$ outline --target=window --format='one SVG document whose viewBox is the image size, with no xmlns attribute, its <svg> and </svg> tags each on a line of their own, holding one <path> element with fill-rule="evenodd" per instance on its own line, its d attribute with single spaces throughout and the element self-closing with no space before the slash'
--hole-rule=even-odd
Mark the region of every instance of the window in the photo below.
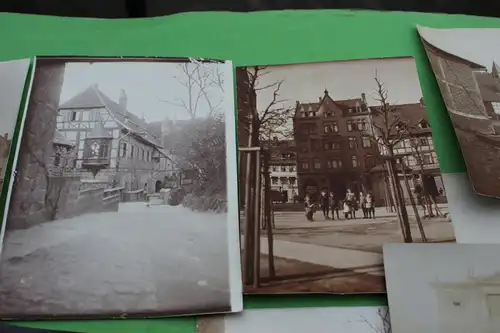
<svg viewBox="0 0 500 333">
<path fill-rule="evenodd" d="M 289 168 L 290 172 L 295 172 L 295 167 L 294 166 L 290 166 Z"/>
<path fill-rule="evenodd" d="M 315 159 L 313 165 L 314 163 L 314 169 L 321 169 L 321 161 L 319 159 Z"/>
<path fill-rule="evenodd" d="M 327 111 L 329 112 L 325 112 L 324 115 L 326 117 L 330 117 L 334 116 L 333 112 Z"/>
<path fill-rule="evenodd" d="M 273 166 L 272 169 L 273 172 L 277 172 L 278 171 L 278 167 L 277 166 Z"/>
<path fill-rule="evenodd" d="M 133 158 L 135 157 L 134 152 L 134 148 L 135 148 L 132 144 L 131 147 L 131 153 L 130 157 Z"/>
<path fill-rule="evenodd" d="M 423 157 L 423 163 L 426 164 L 432 164 L 432 159 L 431 155 L 427 154 L 424 154 Z"/>
<path fill-rule="evenodd" d="M 296 181 L 296 178 L 292 177 L 289 179 L 290 186 L 291 185 L 295 185 Z"/>
<path fill-rule="evenodd" d="M 357 127 L 358 131 L 360 131 L 364 130 L 364 126 L 362 121 L 358 121 L 357 123 Z"/>
<path fill-rule="evenodd" d="M 327 142 L 323 144 L 325 145 L 324 146 L 325 150 L 336 150 L 340 149 L 340 143 L 336 142 Z"/>
<path fill-rule="evenodd" d="M 141 149 L 141 152 L 142 156 L 141 157 L 144 162 L 145 159 L 145 150 L 143 149 Z"/>
<path fill-rule="evenodd" d="M 340 168 L 342 164 L 340 160 L 331 160 L 327 161 L 327 166 L 328 168 L 332 168 L 337 169 L 335 168 Z"/>
<path fill-rule="evenodd" d="M 72 111 L 70 115 L 70 121 L 75 121 L 77 118 L 77 113 L 76 111 Z"/>
<path fill-rule="evenodd" d="M 349 120 L 345 123 L 347 123 L 347 131 L 352 132 L 353 130 L 353 122 L 350 120 Z"/>
<path fill-rule="evenodd" d="M 109 149 L 109 145 L 105 144 L 103 144 L 99 147 L 101 148 L 100 150 L 99 157 L 103 158 L 107 158 L 108 157 Z"/>
<path fill-rule="evenodd" d="M 304 162 L 300 162 L 302 163 L 300 164 L 302 169 L 309 169 L 309 163 L 306 161 L 302 161 Z"/>
<path fill-rule="evenodd" d="M 150 153 L 148 150 L 146 157 L 146 161 L 149 162 L 150 160 Z"/>
<path fill-rule="evenodd" d="M 332 122 L 334 123 L 329 123 L 324 125 L 324 132 L 327 133 L 337 133 L 338 131 L 338 126 L 336 122 Z"/>
<path fill-rule="evenodd" d="M 371 148 L 371 141 L 369 137 L 363 137 L 362 140 L 362 147 L 365 148 Z"/>
<path fill-rule="evenodd" d="M 423 137 L 419 138 L 419 145 L 426 146 L 430 145 L 429 144 L 428 141 L 426 137 Z"/>
<path fill-rule="evenodd" d="M 282 177 L 280 178 L 281 184 L 288 184 L 288 178 L 286 177 Z"/>
<path fill-rule="evenodd" d="M 496 115 L 500 115 L 500 102 L 492 102 L 492 104 L 493 110 Z"/>
<path fill-rule="evenodd" d="M 287 170 L 286 171 L 286 166 L 281 166 L 281 170 L 282 172 L 286 172 Z"/>
<path fill-rule="evenodd" d="M 278 178 L 276 177 L 272 177 L 271 180 L 273 185 L 279 184 L 278 183 Z"/>
<path fill-rule="evenodd" d="M 355 137 L 350 137 L 348 138 L 349 142 L 348 140 L 349 146 L 349 148 L 352 149 L 356 148 L 357 142 L 355 141 L 357 141 Z"/>
<path fill-rule="evenodd" d="M 357 156 L 353 155 L 351 159 L 352 163 L 353 168 L 354 167 L 357 167 L 358 165 L 358 163 Z"/>
</svg>

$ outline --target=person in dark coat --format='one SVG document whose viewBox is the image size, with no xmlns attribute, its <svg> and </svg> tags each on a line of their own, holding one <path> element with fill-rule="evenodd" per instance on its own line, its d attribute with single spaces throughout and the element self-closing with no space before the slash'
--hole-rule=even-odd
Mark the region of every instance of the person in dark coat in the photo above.
<svg viewBox="0 0 500 333">
<path fill-rule="evenodd" d="M 328 220 L 330 219 L 329 216 L 330 203 L 330 199 L 326 190 L 324 190 L 321 192 L 320 199 L 320 205 L 325 219 Z"/>
</svg>

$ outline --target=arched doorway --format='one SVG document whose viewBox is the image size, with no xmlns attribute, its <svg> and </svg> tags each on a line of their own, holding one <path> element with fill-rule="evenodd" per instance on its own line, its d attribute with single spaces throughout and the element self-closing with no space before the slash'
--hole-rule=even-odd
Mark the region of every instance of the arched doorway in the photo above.
<svg viewBox="0 0 500 333">
<path fill-rule="evenodd" d="M 157 180 L 155 184 L 155 191 L 156 193 L 160 192 L 161 188 L 162 190 L 163 185 L 161 181 L 159 180 Z"/>
</svg>

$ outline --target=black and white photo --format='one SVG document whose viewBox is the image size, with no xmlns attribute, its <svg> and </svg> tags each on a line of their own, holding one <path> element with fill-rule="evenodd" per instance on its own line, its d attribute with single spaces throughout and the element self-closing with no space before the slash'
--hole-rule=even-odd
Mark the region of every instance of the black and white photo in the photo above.
<svg viewBox="0 0 500 333">
<path fill-rule="evenodd" d="M 240 311 L 242 307 L 241 284 L 238 245 L 237 202 L 229 199 L 237 196 L 235 134 L 232 69 L 231 62 L 188 59 L 40 57 L 36 59 L 33 85 L 30 93 L 14 183 L 12 187 L 0 265 L 0 318 L 32 318 L 134 316 L 159 316 Z"/>
</svg>

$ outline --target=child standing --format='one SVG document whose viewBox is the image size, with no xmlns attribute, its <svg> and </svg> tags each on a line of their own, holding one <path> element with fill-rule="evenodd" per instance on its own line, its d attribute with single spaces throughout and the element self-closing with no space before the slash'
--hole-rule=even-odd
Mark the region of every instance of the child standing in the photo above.
<svg viewBox="0 0 500 333">
<path fill-rule="evenodd" d="M 346 220 L 349 219 L 350 219 L 351 208 L 347 202 L 348 201 L 343 201 L 343 208 L 344 216 Z"/>
</svg>

